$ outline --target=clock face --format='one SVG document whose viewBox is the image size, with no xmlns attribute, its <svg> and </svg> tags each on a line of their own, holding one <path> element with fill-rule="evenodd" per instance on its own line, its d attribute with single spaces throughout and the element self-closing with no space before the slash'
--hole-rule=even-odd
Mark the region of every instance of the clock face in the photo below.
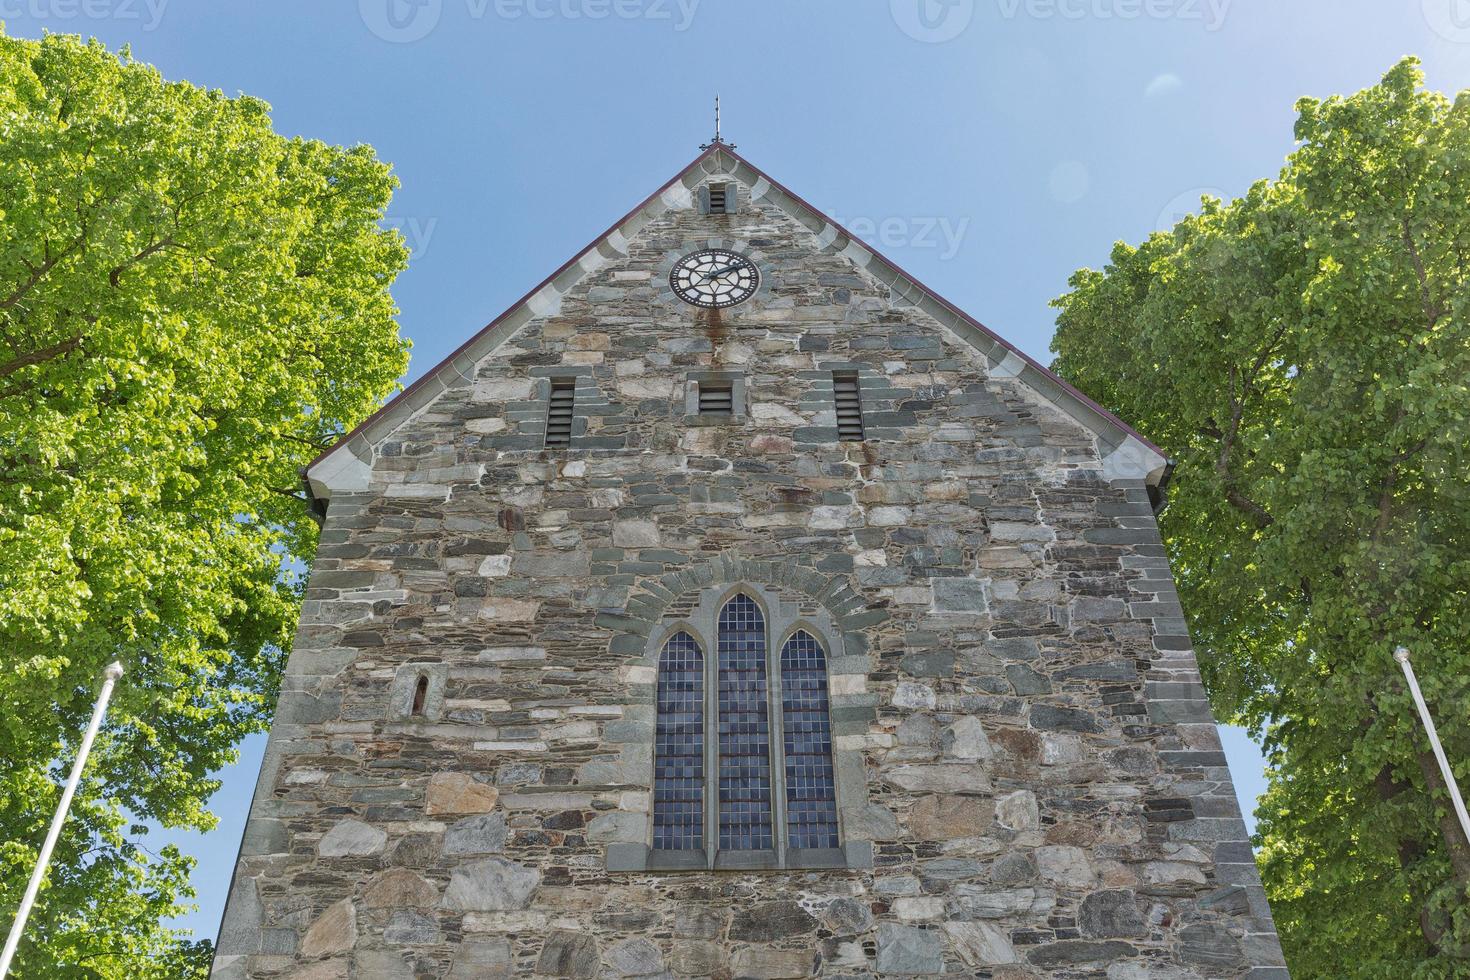
<svg viewBox="0 0 1470 980">
<path fill-rule="evenodd" d="M 759 270 L 751 260 L 737 253 L 722 249 L 705 249 L 687 255 L 676 264 L 670 275 L 671 286 L 680 299 L 690 304 L 705 308 L 726 308 L 744 302 L 754 294 L 760 283 Z"/>
</svg>

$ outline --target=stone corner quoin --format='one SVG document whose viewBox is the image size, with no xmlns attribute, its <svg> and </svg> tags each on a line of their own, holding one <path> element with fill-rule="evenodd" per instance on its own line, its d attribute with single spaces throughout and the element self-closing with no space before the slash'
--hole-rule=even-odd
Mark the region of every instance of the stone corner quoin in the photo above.
<svg viewBox="0 0 1470 980">
<path fill-rule="evenodd" d="M 223 980 L 490 977 L 1084 975 L 1120 980 L 1286 977 L 1286 972 L 1150 504 L 1165 461 L 1032 365 L 987 338 L 743 160 L 717 146 L 552 281 L 308 471 L 325 513 L 320 545 L 218 943 L 212 976 Z M 760 612 L 767 662 L 758 695 L 769 735 L 771 850 L 740 850 L 712 828 L 701 851 L 664 851 L 654 835 L 655 782 L 682 766 L 724 767 L 730 650 L 723 611 L 735 595 Z M 755 296 L 729 309 L 698 309 L 670 293 L 673 262 L 712 243 L 750 257 L 761 278 Z M 827 769 L 832 839 L 807 847 L 798 830 L 806 765 Z M 668 712 L 677 687 L 685 711 L 704 710 L 703 740 L 674 745 Z M 792 672 L 784 643 L 800 634 L 822 654 L 807 674 Z M 673 685 L 669 642 L 681 634 L 703 654 Z M 862 439 L 840 440 L 853 424 L 836 392 L 852 378 L 860 393 Z M 724 793 L 706 773 L 703 820 L 715 829 Z M 707 400 L 739 399 L 729 416 L 702 416 L 699 384 Z M 709 183 L 724 184 L 732 213 L 710 214 Z M 557 439 L 559 399 L 572 400 L 568 437 Z"/>
</svg>

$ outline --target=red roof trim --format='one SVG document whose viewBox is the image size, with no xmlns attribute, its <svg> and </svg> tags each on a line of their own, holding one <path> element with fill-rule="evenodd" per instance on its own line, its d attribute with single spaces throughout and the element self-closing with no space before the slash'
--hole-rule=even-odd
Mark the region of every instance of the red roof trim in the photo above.
<svg viewBox="0 0 1470 980">
<path fill-rule="evenodd" d="M 584 248 L 534 287 L 497 317 L 310 462 L 304 469 L 309 470 L 373 424 L 396 403 L 427 383 L 447 364 L 459 356 L 582 258 L 706 160 L 721 152 L 750 168 L 787 196 L 838 230 L 850 240 L 860 245 L 933 298 L 953 314 L 989 337 L 1093 410 L 1167 460 L 1169 454 L 1112 413 L 948 300 L 859 238 L 845 227 L 736 152 L 730 145 L 718 142 L 711 145 L 672 178 L 620 218 Z"/>
</svg>

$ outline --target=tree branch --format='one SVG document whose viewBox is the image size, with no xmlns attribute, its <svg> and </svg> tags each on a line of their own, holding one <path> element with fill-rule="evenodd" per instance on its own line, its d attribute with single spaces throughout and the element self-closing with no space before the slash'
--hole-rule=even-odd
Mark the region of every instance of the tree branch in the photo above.
<svg viewBox="0 0 1470 980">
<path fill-rule="evenodd" d="M 83 334 L 76 334 L 65 340 L 52 345 L 29 352 L 0 365 L 0 377 L 5 377 L 23 368 L 65 355 L 80 347 L 85 338 Z"/>
<path fill-rule="evenodd" d="M 115 288 L 119 286 L 122 274 L 134 265 L 168 247 L 174 243 L 173 236 L 165 236 L 164 238 L 152 243 L 110 271 L 108 276 L 110 285 Z"/>
<path fill-rule="evenodd" d="M 1421 305 L 1429 327 L 1433 328 L 1443 316 L 1445 311 L 1442 304 L 1432 302 L 1431 291 L 1428 276 L 1422 258 L 1413 238 L 1407 217 L 1401 221 L 1403 240 L 1407 248 L 1420 288 Z"/>
</svg>

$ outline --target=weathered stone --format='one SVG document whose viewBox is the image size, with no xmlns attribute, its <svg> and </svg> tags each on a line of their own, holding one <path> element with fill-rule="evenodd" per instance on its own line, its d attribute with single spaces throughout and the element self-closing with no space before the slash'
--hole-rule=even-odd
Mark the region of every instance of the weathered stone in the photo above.
<svg viewBox="0 0 1470 980">
<path fill-rule="evenodd" d="M 642 841 L 646 825 L 640 815 L 628 813 L 608 813 L 595 818 L 587 827 L 588 839 L 597 842 Z"/>
<path fill-rule="evenodd" d="M 974 921 L 966 922 L 949 921 L 943 924 L 944 931 L 948 937 L 951 945 L 967 965 L 973 967 L 1001 965 L 1018 962 L 1018 958 L 1008 935 L 1003 929 L 985 922 Z"/>
<path fill-rule="evenodd" d="M 349 980 L 349 961 L 345 959 L 334 959 L 315 962 L 288 973 L 288 980 Z M 210 974 L 211 980 L 235 980 L 232 976 L 221 969 L 221 965 L 217 956 L 214 968 Z M 245 975 L 242 971 L 238 976 L 242 977 Z"/>
<path fill-rule="evenodd" d="M 388 835 L 382 830 L 356 820 L 348 819 L 341 821 L 324 834 L 318 843 L 318 853 L 325 858 L 370 856 L 379 854 L 384 850 Z"/>
<path fill-rule="evenodd" d="M 988 776 L 982 767 L 975 765 L 953 764 L 937 764 L 933 765 L 910 765 L 900 766 L 886 773 L 888 780 L 901 789 L 911 792 L 936 792 L 971 793 L 988 792 L 991 787 Z"/>
<path fill-rule="evenodd" d="M 760 947 L 746 947 L 735 951 L 733 962 L 735 976 L 752 980 L 788 980 L 813 976 L 816 956 L 812 950 L 791 950 Z"/>
<path fill-rule="evenodd" d="M 1185 962 L 1197 965 L 1214 972 L 1237 969 L 1242 961 L 1241 947 L 1237 939 L 1224 927 L 1214 923 L 1196 923 L 1181 929 L 1178 936 L 1178 957 Z"/>
<path fill-rule="evenodd" d="M 896 687 L 892 700 L 893 706 L 903 708 L 931 708 L 935 706 L 936 697 L 934 689 L 926 685 L 908 682 L 901 682 Z"/>
<path fill-rule="evenodd" d="M 1025 664 L 1009 664 L 1006 668 L 1006 674 L 1016 694 L 1024 696 L 1047 694 L 1052 693 L 1052 685 L 1049 679 Z"/>
<path fill-rule="evenodd" d="M 1040 816 L 1035 794 L 1027 790 L 1021 790 L 999 797 L 995 804 L 997 822 L 1005 828 L 1020 831 L 1040 829 Z"/>
<path fill-rule="evenodd" d="M 1109 890 L 1095 892 L 1087 896 L 1081 904 L 1078 919 L 1079 926 L 1084 936 L 1099 938 L 1134 938 L 1144 936 L 1147 930 L 1134 893 L 1128 890 Z"/>
<path fill-rule="evenodd" d="M 816 927 L 816 922 L 810 913 L 794 902 L 774 902 L 739 910 L 735 914 L 730 927 L 730 938 L 738 940 L 752 942 L 767 942 L 812 932 Z"/>
<path fill-rule="evenodd" d="M 1020 916 L 1035 916 L 1049 913 L 1056 905 L 1055 894 L 1047 889 L 1029 888 L 997 889 L 989 885 L 962 885 L 957 888 L 961 907 L 976 918 L 1004 918 Z"/>
<path fill-rule="evenodd" d="M 898 838 L 901 833 L 896 815 L 880 804 L 870 803 L 863 807 L 854 818 L 847 823 L 847 828 L 854 838 L 865 840 L 892 840 Z"/>
<path fill-rule="evenodd" d="M 1064 940 L 1034 947 L 1027 954 L 1027 959 L 1033 964 L 1043 967 L 1064 967 L 1082 963 L 1106 962 L 1135 954 L 1135 948 L 1129 944 L 1119 941 Z"/>
<path fill-rule="evenodd" d="M 681 904 L 676 911 L 674 934 L 678 937 L 708 939 L 716 938 L 722 934 L 728 916 L 722 912 L 707 908 L 693 907 Z"/>
<path fill-rule="evenodd" d="M 1095 874 L 1085 852 L 1079 847 L 1060 845 L 1050 845 L 1037 848 L 1035 857 L 1039 873 L 1046 880 L 1064 887 L 1085 887 L 1095 883 Z"/>
<path fill-rule="evenodd" d="M 426 813 L 431 816 L 439 815 L 488 813 L 495 808 L 499 793 L 496 787 L 478 782 L 469 775 L 461 773 L 436 773 L 430 777 L 426 798 Z"/>
<path fill-rule="evenodd" d="M 661 540 L 657 525 L 653 522 L 644 520 L 626 520 L 616 522 L 613 526 L 613 543 L 619 547 L 657 547 Z"/>
<path fill-rule="evenodd" d="M 541 879 L 541 872 L 501 858 L 489 858 L 461 864 L 453 871 L 443 899 L 444 908 L 463 911 L 500 911 L 526 908 Z"/>
<path fill-rule="evenodd" d="M 369 909 L 397 908 L 414 908 L 423 909 L 432 908 L 438 901 L 438 890 L 420 875 L 406 868 L 394 868 L 374 878 L 363 890 L 363 903 Z"/>
<path fill-rule="evenodd" d="M 1149 884 L 1165 885 L 1203 886 L 1207 880 L 1203 872 L 1196 866 L 1179 862 L 1163 861 L 1145 863 L 1142 875 L 1143 881 Z"/>
<path fill-rule="evenodd" d="M 481 980 L 485 978 L 509 977 L 514 975 L 514 960 L 509 942 L 504 939 L 482 940 L 466 940 L 456 946 L 446 980 Z"/>
<path fill-rule="evenodd" d="M 600 964 L 600 954 L 595 937 L 584 933 L 567 930 L 555 930 L 548 936 L 537 961 L 536 973 L 555 977 L 588 978 L 596 977 Z"/>
<path fill-rule="evenodd" d="M 1033 881 L 1037 878 L 1037 867 L 1028 855 L 1016 852 L 1011 852 L 996 859 L 992 867 L 991 877 L 997 884 L 1008 885 L 1021 884 Z"/>
<path fill-rule="evenodd" d="M 397 944 L 428 944 L 440 941 L 439 929 L 434 919 L 420 912 L 403 910 L 392 913 L 384 929 L 383 936 L 385 942 Z"/>
<path fill-rule="evenodd" d="M 943 943 L 939 932 L 888 923 L 879 923 L 877 939 L 877 967 L 880 972 L 896 975 L 926 976 L 941 973 L 943 969 Z"/>
<path fill-rule="evenodd" d="M 500 814 L 484 814 L 459 821 L 447 830 L 444 838 L 443 853 L 447 856 L 455 856 L 498 853 L 504 849 L 507 836 L 507 829 L 504 816 Z"/>
<path fill-rule="evenodd" d="M 1202 980 L 1201 975 L 1195 972 L 1179 968 L 1171 964 L 1154 962 L 1148 963 L 1133 961 L 1123 961 L 1110 964 L 1106 972 L 1107 980 Z"/>
<path fill-rule="evenodd" d="M 258 896 L 256 878 L 237 876 L 228 898 L 229 914 L 222 923 L 217 943 L 218 955 L 230 955 L 260 952 L 263 909 Z"/>
<path fill-rule="evenodd" d="M 971 797 L 941 796 L 922 796 L 909 813 L 908 826 L 911 837 L 923 840 L 943 840 L 982 836 L 991 829 L 995 806 L 990 800 Z"/>
<path fill-rule="evenodd" d="M 355 945 L 358 934 L 355 908 L 351 899 L 343 899 L 328 907 L 313 921 L 303 937 L 300 949 L 301 956 L 316 957 L 352 950 Z"/>
<path fill-rule="evenodd" d="M 942 613 L 967 613 L 977 615 L 987 614 L 989 609 L 988 596 L 989 580 L 977 579 L 941 578 L 933 581 L 934 599 L 934 611 Z"/>
<path fill-rule="evenodd" d="M 841 937 L 861 935 L 870 929 L 873 921 L 871 911 L 867 905 L 855 899 L 849 898 L 838 898 L 828 904 L 821 914 L 822 925 L 834 935 Z"/>
<path fill-rule="evenodd" d="M 645 976 L 661 973 L 664 968 L 662 955 L 658 947 L 647 939 L 635 938 L 617 943 L 607 949 L 602 958 L 603 965 L 616 977 Z"/>
<path fill-rule="evenodd" d="M 726 969 L 726 952 L 722 945 L 714 942 L 695 940 L 688 940 L 674 944 L 670 962 L 675 973 L 694 976 L 714 976 Z"/>
<path fill-rule="evenodd" d="M 402 955 L 396 951 L 359 949 L 353 956 L 352 977 L 371 977 L 375 980 L 415 980 L 415 971 Z"/>
<path fill-rule="evenodd" d="M 994 751 L 979 719 L 971 715 L 967 715 L 958 719 L 946 729 L 942 738 L 942 747 L 946 755 L 955 758 L 969 760 L 983 760 L 993 758 Z"/>
</svg>

